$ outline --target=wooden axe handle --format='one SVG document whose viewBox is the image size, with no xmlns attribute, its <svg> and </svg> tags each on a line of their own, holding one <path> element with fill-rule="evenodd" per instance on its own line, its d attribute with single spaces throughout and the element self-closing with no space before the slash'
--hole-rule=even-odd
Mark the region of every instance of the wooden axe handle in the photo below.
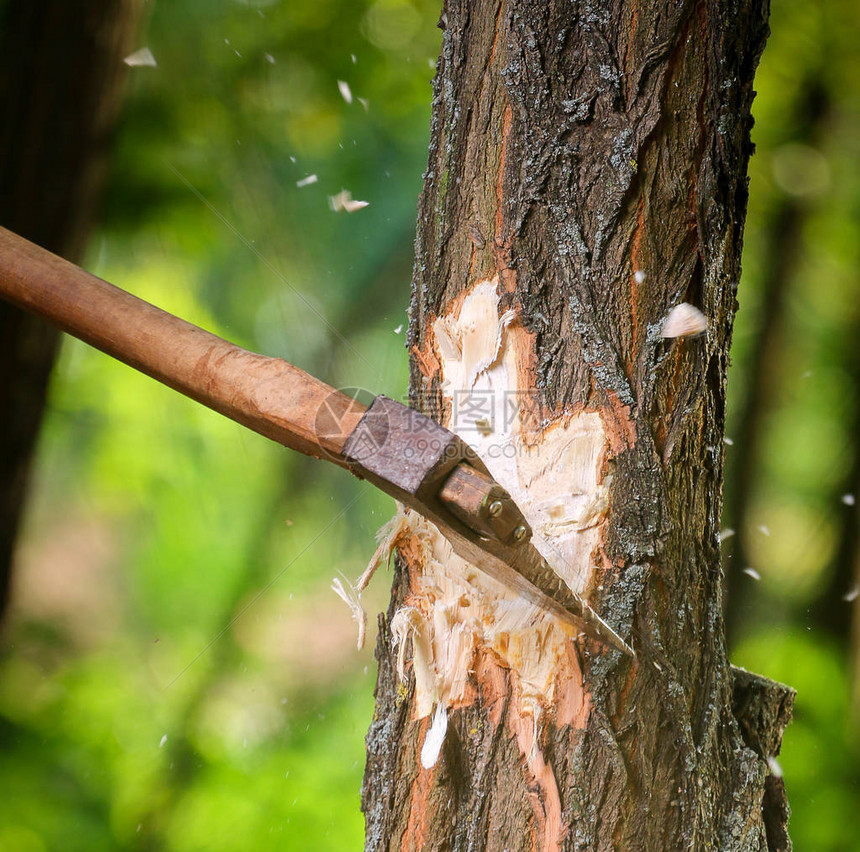
<svg viewBox="0 0 860 852">
<path fill-rule="evenodd" d="M 283 360 L 249 352 L 144 301 L 87 272 L 7 230 L 0 227 L 0 295 L 17 306 L 42 317 L 59 328 L 245 426 L 285 446 L 315 457 L 325 457 L 344 466 L 343 445 L 365 412 L 366 407 Z"/>
<path fill-rule="evenodd" d="M 252 353 L 160 309 L 91 274 L 7 230 L 0 227 L 0 296 L 106 353 L 245 426 L 289 448 L 340 464 L 426 516 L 450 525 L 463 521 L 472 533 L 506 540 L 515 527 L 529 530 L 524 518 L 509 497 L 498 515 L 489 515 L 490 497 L 502 491 L 467 445 L 457 436 L 417 412 L 385 397 L 377 397 L 369 408 L 283 360 Z M 436 496 L 453 471 L 455 484 L 465 475 L 475 488 L 449 488 Z M 481 470 L 458 463 L 466 460 Z M 449 510 L 457 517 L 443 518 Z M 369 419 L 358 428 L 366 412 Z"/>
</svg>

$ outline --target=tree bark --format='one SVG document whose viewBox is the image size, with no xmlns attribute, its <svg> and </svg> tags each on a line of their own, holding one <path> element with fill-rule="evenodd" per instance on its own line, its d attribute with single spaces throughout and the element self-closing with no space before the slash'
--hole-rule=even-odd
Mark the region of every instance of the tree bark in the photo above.
<svg viewBox="0 0 860 852">
<path fill-rule="evenodd" d="M 4 117 L 0 127 L 0 219 L 2 225 L 75 262 L 80 259 L 93 223 L 104 179 L 109 145 L 118 110 L 125 67 L 121 60 L 130 50 L 142 7 L 142 0 L 12 0 L 1 10 L 0 93 Z M 14 550 L 33 453 L 44 406 L 49 376 L 56 354 L 60 335 L 45 323 L 5 303 L 0 303 L 0 494 L 0 615 L 7 602 Z"/>
<path fill-rule="evenodd" d="M 718 529 L 721 507 L 725 382 L 746 205 L 753 74 L 767 34 L 767 0 L 620 1 L 606 6 L 547 0 L 448 0 L 442 13 L 443 45 L 434 90 L 430 159 L 420 204 L 409 341 L 412 403 L 462 431 L 527 513 L 540 544 L 560 556 L 554 566 L 638 652 L 635 661 L 571 636 L 476 575 L 463 581 L 464 566 L 415 517 L 401 516 L 388 537 L 400 547 L 391 607 L 379 620 L 377 707 L 370 730 L 362 801 L 367 823 L 366 850 L 788 849 L 785 800 L 768 767 L 790 712 L 792 690 L 764 681 L 775 702 L 738 699 L 725 645 Z M 697 306 L 708 319 L 706 336 L 663 339 L 662 320 L 681 301 Z M 493 397 L 485 416 L 465 415 L 481 392 Z M 737 716 L 753 705 L 782 709 Z M 430 743 L 445 735 L 438 758 Z M 411 639 L 411 668 L 402 664 Z M 511 398 L 516 412 L 503 423 Z"/>
</svg>

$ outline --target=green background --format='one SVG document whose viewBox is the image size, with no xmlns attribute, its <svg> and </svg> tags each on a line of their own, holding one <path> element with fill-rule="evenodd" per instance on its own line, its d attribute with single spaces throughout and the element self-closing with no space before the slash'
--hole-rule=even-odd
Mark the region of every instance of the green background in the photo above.
<svg viewBox="0 0 860 852">
<path fill-rule="evenodd" d="M 329 588 L 333 576 L 357 577 L 374 548 L 374 532 L 392 515 L 392 502 L 345 474 L 281 449 L 76 342 L 66 339 L 56 371 L 0 654 L 0 851 L 127 849 L 214 850 L 266 849 L 355 850 L 363 843 L 359 803 L 365 733 L 373 713 L 373 641 L 357 653 L 354 622 Z M 439 46 L 438 3 L 425 0 L 242 2 L 188 0 L 154 5 L 138 43 L 150 47 L 158 66 L 132 68 L 101 221 L 86 266 L 108 280 L 251 349 L 283 357 L 336 386 L 359 386 L 402 398 L 408 377 L 404 346 L 416 204 L 427 154 L 432 77 Z M 797 687 L 797 709 L 780 757 L 792 809 L 791 834 L 800 852 L 859 849 L 860 772 L 848 635 L 811 620 L 810 609 L 826 590 L 857 508 L 846 505 L 858 443 L 857 339 L 860 334 L 860 107 L 859 10 L 851 0 L 775 0 L 770 41 L 758 74 L 750 208 L 730 385 L 729 435 L 739 444 L 754 361 L 763 373 L 753 401 L 761 421 L 741 518 L 725 553 L 748 561 L 761 580 L 743 574 L 731 587 L 732 661 Z M 765 358 L 755 349 L 774 307 L 763 286 L 774 257 L 773 222 L 788 204 L 803 215 L 798 251 L 781 278 L 782 304 Z M 803 98 L 811 80 L 830 104 L 810 133 L 803 129 Z M 352 214 L 331 211 L 327 198 L 345 189 L 370 205 Z M 364 598 L 371 617 L 387 603 L 388 580 L 383 571 Z M 729 501 L 733 500 L 731 445 L 727 447 Z M 346 103 L 337 81 L 347 81 L 356 100 Z"/>
</svg>

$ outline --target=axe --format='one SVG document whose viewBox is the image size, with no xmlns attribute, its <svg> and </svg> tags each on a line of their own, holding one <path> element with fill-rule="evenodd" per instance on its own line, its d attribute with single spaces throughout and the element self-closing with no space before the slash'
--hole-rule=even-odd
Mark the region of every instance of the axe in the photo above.
<svg viewBox="0 0 860 852">
<path fill-rule="evenodd" d="M 385 396 L 377 396 L 368 407 L 283 360 L 252 353 L 137 298 L 7 230 L 0 227 L 0 297 L 39 316 L 64 331 L 258 433 L 289 448 L 334 463 L 367 480 L 436 525 L 458 555 L 522 597 L 600 643 L 632 656 L 634 651 L 555 572 L 531 542 L 531 527 L 509 494 L 493 478 L 472 449 L 460 437 L 419 412 Z"/>
</svg>

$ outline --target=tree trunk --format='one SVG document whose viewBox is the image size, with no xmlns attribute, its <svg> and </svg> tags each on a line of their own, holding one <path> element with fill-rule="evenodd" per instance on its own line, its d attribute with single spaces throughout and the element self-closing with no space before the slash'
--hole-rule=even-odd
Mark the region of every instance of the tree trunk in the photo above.
<svg viewBox="0 0 860 852">
<path fill-rule="evenodd" d="M 419 211 L 410 335 L 412 403 L 451 425 L 471 442 L 528 515 L 538 544 L 556 568 L 637 651 L 635 661 L 571 635 L 459 561 L 431 527 L 408 513 L 399 516 L 388 537 L 399 549 L 391 607 L 380 623 L 376 714 L 370 730 L 363 794 L 368 850 L 756 850 L 789 848 L 782 785 L 769 769 L 791 709 L 792 690 L 745 674 L 735 678 L 726 657 L 718 532 L 721 504 L 725 381 L 746 204 L 753 73 L 767 34 L 766 0 L 590 4 L 541 0 L 449 0 L 442 13 L 443 47 L 435 84 L 430 159 Z M 681 301 L 698 307 L 708 319 L 705 336 L 663 339 L 662 321 Z"/>
<path fill-rule="evenodd" d="M 80 260 L 94 217 L 104 178 L 108 149 L 119 105 L 124 66 L 121 60 L 130 50 L 142 6 L 141 0 L 13 0 L 3 5 L 1 26 L 0 93 L 4 117 L 0 125 L 0 224 L 73 261 Z M 31 461 L 44 406 L 47 386 L 60 335 L 42 321 L 0 302 L 0 580 L 0 615 L 7 603 L 12 560 Z"/>
</svg>

